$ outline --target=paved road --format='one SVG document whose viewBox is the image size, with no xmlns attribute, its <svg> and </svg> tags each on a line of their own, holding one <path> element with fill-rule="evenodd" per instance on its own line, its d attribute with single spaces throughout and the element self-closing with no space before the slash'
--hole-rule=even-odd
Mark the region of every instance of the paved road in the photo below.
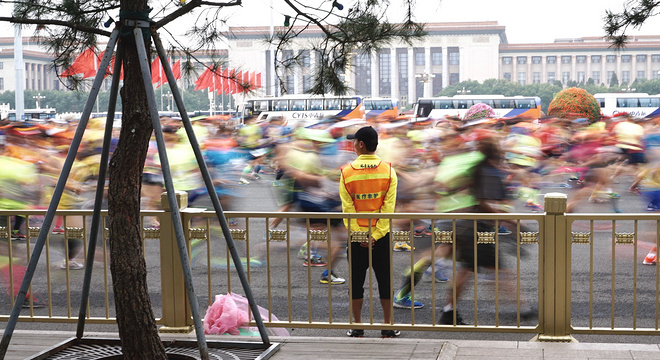
<svg viewBox="0 0 660 360">
<path fill-rule="evenodd" d="M 613 248 L 611 243 L 612 229 L 611 222 L 596 222 L 594 234 L 593 261 L 594 282 L 591 288 L 589 275 L 591 250 L 588 245 L 573 245 L 572 263 L 573 267 L 572 313 L 574 326 L 589 326 L 589 302 L 593 302 L 593 326 L 609 326 L 611 313 L 613 307 L 616 327 L 632 327 L 633 301 L 633 285 L 637 287 L 637 327 L 654 327 L 655 301 L 655 268 L 640 264 L 654 238 L 656 222 L 639 222 L 640 245 L 635 260 L 632 246 L 618 245 Z M 297 258 L 298 247 L 307 237 L 294 221 L 291 227 L 292 244 L 287 258 L 287 249 L 280 244 L 272 245 L 269 265 L 251 269 L 250 278 L 254 292 L 261 306 L 271 306 L 274 314 L 284 320 L 289 318 L 289 304 L 292 319 L 300 321 L 329 319 L 327 293 L 331 290 L 333 322 L 348 322 L 348 285 L 337 285 L 330 287 L 317 282 L 323 268 L 309 268 L 301 266 L 301 260 Z M 72 299 L 67 299 L 64 285 L 67 274 L 54 264 L 61 259 L 62 240 L 53 235 L 50 259 L 42 258 L 37 276 L 47 277 L 46 264 L 50 263 L 51 273 L 53 314 L 66 315 L 66 304 L 71 301 L 72 315 L 77 314 L 83 271 L 70 271 Z M 232 203 L 233 211 L 275 211 L 277 207 L 270 176 L 265 176 L 262 180 L 237 188 L 241 195 Z M 434 309 L 437 317 L 447 293 L 448 283 L 437 283 L 434 294 L 430 282 L 421 282 L 416 290 L 417 298 L 427 306 L 414 312 L 415 323 L 431 323 Z M 526 255 L 520 264 L 522 296 L 535 308 L 538 296 L 538 246 L 525 244 Z M 495 325 L 495 283 L 486 277 L 479 277 L 477 284 L 478 323 L 482 325 Z M 212 231 L 212 294 L 226 293 L 228 282 L 224 246 L 214 240 L 221 238 L 215 226 Z M 146 246 L 148 257 L 149 284 L 156 316 L 160 316 L 160 272 L 157 241 L 148 240 Z M 644 212 L 646 205 L 640 197 L 625 191 L 630 183 L 630 177 L 623 177 L 614 189 L 621 194 L 620 207 L 625 213 Z M 208 294 L 206 270 L 206 251 L 201 251 L 194 261 L 195 286 L 203 310 L 208 302 Z M 96 264 L 91 297 L 91 313 L 96 317 L 105 315 L 102 306 L 106 301 L 103 289 L 105 279 L 101 264 Z M 532 337 L 528 334 L 497 334 L 444 332 L 442 338 L 527 340 Z M 265 245 L 264 238 L 265 226 L 263 221 L 252 221 L 250 225 L 251 241 L 250 256 L 259 256 Z M 465 321 L 474 324 L 474 287 L 468 286 L 458 307 Z M 642 336 L 576 336 L 591 341 L 655 343 L 658 339 Z M 411 260 L 410 253 L 398 252 L 393 254 L 395 288 L 402 283 L 401 275 Z M 514 308 L 510 303 L 499 302 L 499 325 L 516 325 Z M 294 329 L 292 334 L 306 336 L 341 336 L 342 330 Z M 576 210 L 583 213 L 612 213 L 611 205 L 586 203 Z M 69 328 L 74 330 L 75 325 L 20 323 L 19 328 L 58 329 Z M 412 315 L 410 310 L 395 309 L 395 322 L 410 322 Z M 621 221 L 616 224 L 618 232 L 633 232 L 633 221 Z M 430 332 L 407 332 L 405 336 L 434 338 L 438 335 Z M 341 260 L 337 269 L 338 274 L 345 277 L 348 273 L 346 261 Z M 237 276 L 231 276 L 231 290 L 242 293 Z M 374 321 L 379 322 L 382 317 L 379 304 L 373 304 Z M 115 330 L 108 326 L 87 324 L 89 330 Z M 574 231 L 587 231 L 589 227 L 582 222 L 574 226 Z M 572 189 L 545 189 L 541 192 L 566 192 L 570 195 Z M 536 320 L 522 320 L 521 325 L 534 326 Z M 499 289 L 498 295 L 501 300 L 508 293 L 507 289 Z M 7 301 L 0 305 L 3 314 L 9 312 Z M 506 263 L 515 270 L 516 261 L 509 257 Z M 193 206 L 209 206 L 209 202 L 202 199 Z M 246 255 L 245 243 L 238 242 L 238 249 Z M 48 309 L 36 309 L 34 313 L 47 315 Z M 111 296 L 109 296 L 110 316 L 114 316 Z M 371 311 L 365 307 L 364 320 L 368 320 Z M 612 259 L 614 259 L 616 277 L 612 277 Z M 41 287 L 33 292 L 44 294 L 48 291 Z M 287 275 L 287 261 L 291 261 L 291 273 Z M 515 211 L 528 212 L 522 205 Z M 431 306 L 435 295 L 436 307 Z M 527 224 L 533 230 L 535 224 Z M 289 281 L 291 290 L 287 290 Z"/>
</svg>

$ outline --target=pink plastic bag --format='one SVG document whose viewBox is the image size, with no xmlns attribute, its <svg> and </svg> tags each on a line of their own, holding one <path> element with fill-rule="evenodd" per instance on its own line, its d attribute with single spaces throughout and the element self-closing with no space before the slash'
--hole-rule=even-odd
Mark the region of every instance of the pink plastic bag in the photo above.
<svg viewBox="0 0 660 360">
<path fill-rule="evenodd" d="M 238 308 L 231 293 L 227 295 L 216 295 L 215 300 L 211 306 L 207 310 L 204 320 L 204 330 L 205 334 L 217 334 L 221 335 L 227 333 L 234 335 L 239 335 L 240 333 L 239 327 L 248 325 L 249 320 L 248 313 Z"/>
<path fill-rule="evenodd" d="M 246 298 L 238 294 L 232 293 L 225 295 L 216 295 L 214 303 L 208 308 L 204 320 L 204 330 L 206 334 L 223 334 L 228 333 L 232 335 L 239 335 L 241 330 L 258 334 L 258 328 L 254 327 L 248 328 L 249 319 L 248 318 L 249 304 Z M 271 314 L 264 308 L 258 306 L 259 311 L 261 316 L 264 321 L 279 321 L 275 315 Z M 274 328 L 270 327 L 266 329 L 270 335 L 279 336 L 289 336 L 289 332 L 283 328 Z"/>
</svg>

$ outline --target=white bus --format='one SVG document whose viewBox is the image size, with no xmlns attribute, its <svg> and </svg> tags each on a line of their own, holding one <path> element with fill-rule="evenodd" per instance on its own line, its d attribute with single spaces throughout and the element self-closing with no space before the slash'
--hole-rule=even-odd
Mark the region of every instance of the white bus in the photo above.
<svg viewBox="0 0 660 360">
<path fill-rule="evenodd" d="M 57 114 L 55 108 L 43 108 L 39 109 L 24 109 L 24 114 L 22 119 L 16 119 L 16 110 L 9 110 L 7 113 L 7 119 L 11 121 L 45 121 L 46 119 L 55 118 Z"/>
<path fill-rule="evenodd" d="M 451 97 L 446 97 L 420 98 L 415 105 L 413 109 L 415 117 L 422 118 L 442 119 L 448 116 L 456 116 L 462 119 L 471 106 L 478 103 L 484 103 L 490 106 L 494 110 L 496 118 L 510 118 L 520 116 L 530 117 L 536 119 L 541 116 L 541 101 L 539 97 L 535 97 L 492 95 L 458 95 Z"/>
<path fill-rule="evenodd" d="M 363 102 L 364 106 L 365 118 L 370 119 L 376 117 L 382 117 L 390 119 L 393 119 L 399 116 L 398 103 L 398 99 L 388 98 L 365 98 Z"/>
<path fill-rule="evenodd" d="M 346 119 L 363 118 L 364 114 L 364 110 L 362 105 L 363 101 L 361 96 L 328 96 L 296 94 L 277 97 L 254 98 L 246 101 L 238 110 L 245 117 L 256 117 L 259 121 L 268 120 L 280 115 L 288 126 L 293 127 L 300 125 L 305 126 L 311 125 L 325 118 L 336 116 Z"/>
<path fill-rule="evenodd" d="M 660 95 L 650 95 L 646 93 L 599 93 L 594 95 L 600 106 L 602 115 L 611 116 L 617 113 L 625 112 L 636 118 L 650 118 L 660 115 Z"/>
</svg>

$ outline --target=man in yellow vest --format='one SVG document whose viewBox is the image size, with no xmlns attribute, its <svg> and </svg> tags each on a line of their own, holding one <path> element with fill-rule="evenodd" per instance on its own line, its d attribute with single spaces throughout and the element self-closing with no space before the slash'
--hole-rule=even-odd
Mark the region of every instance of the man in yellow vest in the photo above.
<svg viewBox="0 0 660 360">
<path fill-rule="evenodd" d="M 349 134 L 346 139 L 353 140 L 353 145 L 358 158 L 341 169 L 340 188 L 340 195 L 342 202 L 343 213 L 393 213 L 395 208 L 397 184 L 397 176 L 390 164 L 383 161 L 375 154 L 378 143 L 378 133 L 370 126 L 359 129 L 355 134 Z M 390 219 L 345 219 L 344 223 L 351 233 L 358 232 L 369 232 L 368 242 L 351 242 L 350 256 L 351 276 L 350 282 L 351 290 L 351 307 L 355 323 L 361 323 L 361 312 L 363 304 L 364 284 L 368 268 L 372 267 L 378 283 L 378 289 L 384 316 L 384 324 L 390 324 L 392 319 L 391 259 L 390 224 Z M 397 330 L 381 330 L 381 337 L 395 337 L 401 333 Z M 364 329 L 352 329 L 346 334 L 351 337 L 364 337 Z M 369 257 L 371 250 L 371 264 Z"/>
</svg>

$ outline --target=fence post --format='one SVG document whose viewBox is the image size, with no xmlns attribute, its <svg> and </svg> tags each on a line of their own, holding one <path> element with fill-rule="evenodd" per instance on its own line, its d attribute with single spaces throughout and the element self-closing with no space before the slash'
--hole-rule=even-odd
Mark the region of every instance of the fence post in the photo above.
<svg viewBox="0 0 660 360">
<path fill-rule="evenodd" d="M 187 296 L 182 267 L 179 256 L 177 242 L 175 236 L 171 211 L 166 192 L 161 194 L 161 205 L 165 211 L 160 223 L 160 253 L 162 316 L 162 322 L 163 326 L 159 328 L 159 332 L 168 333 L 191 333 L 194 329 L 191 312 Z M 187 192 L 176 191 L 176 198 L 179 209 L 185 209 L 188 204 Z"/>
<path fill-rule="evenodd" d="M 544 209 L 545 209 L 544 239 L 541 251 L 541 279 L 542 288 L 540 289 L 541 299 L 539 319 L 542 333 L 537 336 L 538 341 L 566 342 L 575 341 L 569 332 L 570 328 L 571 293 L 570 274 L 571 269 L 570 248 L 570 239 L 567 235 L 565 211 L 567 204 L 567 195 L 562 193 L 547 193 L 545 197 Z"/>
</svg>

